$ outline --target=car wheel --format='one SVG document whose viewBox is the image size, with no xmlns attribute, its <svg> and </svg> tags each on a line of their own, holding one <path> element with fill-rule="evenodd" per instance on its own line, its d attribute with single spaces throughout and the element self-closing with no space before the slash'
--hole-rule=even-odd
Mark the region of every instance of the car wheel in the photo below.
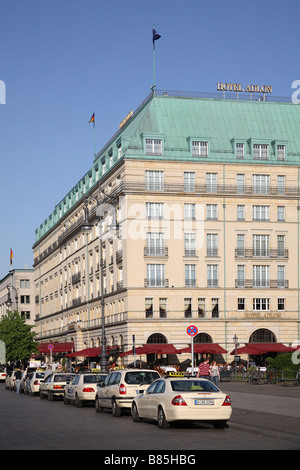
<svg viewBox="0 0 300 470">
<path fill-rule="evenodd" d="M 48 391 L 47 397 L 49 401 L 53 401 L 54 399 L 53 395 L 51 394 L 49 390 Z"/>
<path fill-rule="evenodd" d="M 70 403 L 70 402 L 66 397 L 64 394 L 64 398 L 63 402 L 64 400 L 64 405 L 69 405 Z"/>
<path fill-rule="evenodd" d="M 42 392 L 40 392 L 39 397 L 40 395 L 40 399 L 44 399 L 45 398 Z"/>
<path fill-rule="evenodd" d="M 213 423 L 215 428 L 218 429 L 225 429 L 228 425 L 227 426 L 227 421 L 225 420 L 219 420 L 221 421 L 216 421 Z"/>
<path fill-rule="evenodd" d="M 167 422 L 164 411 L 163 410 L 161 406 L 158 410 L 158 424 L 159 428 L 164 429 L 168 429 L 170 427 L 170 423 Z"/>
<path fill-rule="evenodd" d="M 76 394 L 75 401 L 76 408 L 77 407 L 83 407 L 83 402 L 79 399 L 78 394 Z"/>
<path fill-rule="evenodd" d="M 141 418 L 139 416 L 138 410 L 136 405 L 137 404 L 133 403 L 131 412 L 132 418 L 134 422 L 140 422 L 141 420 Z"/>
<path fill-rule="evenodd" d="M 112 402 L 112 413 L 113 417 L 120 417 L 122 413 L 122 412 L 121 408 L 119 408 L 115 399 Z"/>
<path fill-rule="evenodd" d="M 101 413 L 103 412 L 103 408 L 100 404 L 100 399 L 97 397 L 96 396 L 95 403 L 95 410 L 97 413 Z"/>
</svg>

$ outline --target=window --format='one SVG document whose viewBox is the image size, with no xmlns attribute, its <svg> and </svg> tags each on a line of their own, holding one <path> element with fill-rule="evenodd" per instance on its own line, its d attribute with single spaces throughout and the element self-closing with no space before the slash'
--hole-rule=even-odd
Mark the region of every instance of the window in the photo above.
<svg viewBox="0 0 300 470">
<path fill-rule="evenodd" d="M 270 287 L 270 266 L 253 265 L 253 287 Z"/>
<path fill-rule="evenodd" d="M 245 266 L 243 265 L 238 265 L 237 268 L 237 287 L 245 287 Z"/>
<path fill-rule="evenodd" d="M 245 235 L 243 234 L 238 234 L 237 237 L 237 256 L 240 257 L 244 257 L 245 255 Z"/>
<path fill-rule="evenodd" d="M 207 157 L 208 155 L 208 142 L 202 142 L 204 141 L 196 142 L 198 141 L 193 141 L 192 144 L 192 156 Z"/>
<path fill-rule="evenodd" d="M 278 257 L 284 257 L 285 255 L 285 236 L 283 235 L 278 235 L 277 238 L 277 253 Z"/>
<path fill-rule="evenodd" d="M 187 192 L 194 192 L 195 190 L 195 173 L 193 172 L 184 172 L 184 191 Z"/>
<path fill-rule="evenodd" d="M 277 187 L 278 195 L 284 195 L 285 193 L 285 176 L 283 175 L 278 175 L 277 178 Z"/>
<path fill-rule="evenodd" d="M 160 139 L 146 139 L 146 154 L 149 155 L 162 155 L 162 140 Z"/>
<path fill-rule="evenodd" d="M 253 144 L 253 158 L 256 160 L 268 160 L 268 156 L 269 146 L 264 144 Z"/>
<path fill-rule="evenodd" d="M 208 257 L 213 256 L 218 256 L 218 235 L 216 234 L 207 234 L 207 255 Z"/>
<path fill-rule="evenodd" d="M 207 220 L 217 220 L 217 204 L 207 204 L 206 207 L 206 216 Z"/>
<path fill-rule="evenodd" d="M 217 298 L 212 298 L 212 318 L 219 318 L 219 299 Z"/>
<path fill-rule="evenodd" d="M 270 299 L 266 298 L 254 298 L 253 301 L 253 310 L 256 311 L 269 311 L 270 307 Z"/>
<path fill-rule="evenodd" d="M 278 303 L 277 301 L 278 307 L 278 311 L 284 311 L 285 309 L 285 299 L 283 298 L 278 298 Z"/>
<path fill-rule="evenodd" d="M 245 219 L 245 205 L 237 205 L 237 220 L 240 221 L 244 221 Z"/>
<path fill-rule="evenodd" d="M 185 233 L 184 236 L 184 242 L 185 256 L 194 256 L 196 255 L 195 242 L 196 242 L 194 233 Z"/>
<path fill-rule="evenodd" d="M 259 175 L 255 174 L 257 175 L 253 175 L 253 190 L 254 194 L 269 194 L 270 190 L 270 176 L 268 175 Z"/>
<path fill-rule="evenodd" d="M 185 287 L 195 287 L 196 285 L 196 269 L 195 265 L 185 265 Z"/>
<path fill-rule="evenodd" d="M 218 287 L 218 265 L 207 265 L 207 287 Z"/>
<path fill-rule="evenodd" d="M 30 288 L 30 280 L 29 280 L 25 279 L 27 280 L 20 280 L 20 288 Z"/>
<path fill-rule="evenodd" d="M 160 264 L 148 264 L 147 267 L 147 286 L 150 287 L 158 287 L 156 286 L 164 287 L 165 283 L 165 266 Z"/>
<path fill-rule="evenodd" d="M 146 298 L 145 301 L 145 317 L 148 318 L 153 318 L 153 298 Z"/>
<path fill-rule="evenodd" d="M 149 219 L 162 219 L 164 216 L 164 204 L 162 203 L 146 203 L 146 217 Z"/>
<path fill-rule="evenodd" d="M 145 174 L 146 186 L 146 190 L 151 190 L 160 191 L 164 189 L 164 172 L 162 171 L 146 171 Z"/>
<path fill-rule="evenodd" d="M 277 221 L 280 222 L 284 222 L 285 220 L 285 206 L 278 206 L 277 209 Z"/>
<path fill-rule="evenodd" d="M 184 204 L 184 219 L 187 220 L 195 220 L 196 216 L 196 204 L 191 204 L 188 203 Z"/>
<path fill-rule="evenodd" d="M 30 319 L 30 311 L 21 311 L 21 318 L 25 318 L 23 319 L 28 320 Z"/>
<path fill-rule="evenodd" d="M 239 159 L 244 159 L 244 147 L 245 149 L 244 143 L 236 143 L 236 158 Z"/>
<path fill-rule="evenodd" d="M 278 288 L 281 288 L 285 287 L 285 266 L 277 266 L 277 274 Z"/>
<path fill-rule="evenodd" d="M 253 256 L 260 257 L 269 257 L 270 255 L 270 236 L 268 235 L 253 235 Z"/>
<path fill-rule="evenodd" d="M 187 318 L 191 318 L 192 316 L 192 299 L 190 298 L 185 298 L 184 301 L 184 317 Z"/>
<path fill-rule="evenodd" d="M 244 311 L 245 309 L 245 298 L 238 298 L 238 310 L 240 310 Z"/>
<path fill-rule="evenodd" d="M 164 234 L 162 233 L 153 233 L 149 232 L 148 234 L 147 232 L 147 255 L 158 256 L 164 256 L 165 252 L 165 247 Z"/>
<path fill-rule="evenodd" d="M 243 174 L 237 174 L 237 193 L 239 194 L 243 194 L 245 191 L 245 175 Z"/>
<path fill-rule="evenodd" d="M 198 318 L 205 318 L 205 298 L 198 298 Z"/>
<path fill-rule="evenodd" d="M 284 145 L 277 145 L 277 160 L 280 161 L 284 161 L 285 159 L 286 150 L 286 146 Z"/>
<path fill-rule="evenodd" d="M 255 205 L 254 207 L 253 205 L 253 221 L 269 221 L 270 219 L 270 206 L 259 206 Z"/>
<path fill-rule="evenodd" d="M 218 186 L 218 174 L 216 173 L 206 173 L 206 188 L 207 192 L 212 193 L 213 193 L 217 192 Z"/>
<path fill-rule="evenodd" d="M 30 296 L 28 295 L 21 295 L 21 304 L 29 304 L 30 302 Z"/>
<path fill-rule="evenodd" d="M 159 317 L 162 318 L 167 318 L 167 298 L 160 298 L 159 301 Z"/>
</svg>

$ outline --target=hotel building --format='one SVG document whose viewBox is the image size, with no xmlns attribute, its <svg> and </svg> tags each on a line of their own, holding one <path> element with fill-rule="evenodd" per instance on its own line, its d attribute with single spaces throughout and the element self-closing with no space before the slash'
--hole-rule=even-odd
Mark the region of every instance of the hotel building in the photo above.
<svg viewBox="0 0 300 470">
<path fill-rule="evenodd" d="M 233 336 L 237 336 L 240 345 L 250 342 L 276 342 L 288 345 L 299 340 L 299 233 L 300 107 L 289 102 L 257 99 L 264 95 L 248 95 L 248 100 L 242 100 L 238 94 L 222 94 L 210 97 L 155 91 L 122 122 L 119 129 L 95 157 L 90 169 L 67 194 L 35 232 L 34 255 L 34 274 L 36 309 L 36 331 L 40 342 L 74 342 L 75 350 L 101 346 L 101 249 L 103 262 L 103 289 L 107 346 L 118 346 L 125 351 L 132 348 L 133 334 L 137 347 L 150 342 L 172 344 L 177 348 L 184 348 L 191 342 L 186 330 L 190 324 L 199 328 L 195 342 L 217 343 L 230 352 L 234 349 Z M 93 229 L 89 236 L 82 232 L 85 203 Z M 112 221 L 118 223 L 118 231 L 112 231 L 110 227 Z M 132 357 L 128 356 L 123 361 L 132 362 Z M 225 360 L 232 361 L 232 356 L 228 355 Z"/>
</svg>

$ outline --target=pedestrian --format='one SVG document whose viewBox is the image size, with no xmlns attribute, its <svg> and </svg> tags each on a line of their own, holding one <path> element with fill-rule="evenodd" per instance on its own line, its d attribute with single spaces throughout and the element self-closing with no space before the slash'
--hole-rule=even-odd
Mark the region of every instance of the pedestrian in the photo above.
<svg viewBox="0 0 300 470">
<path fill-rule="evenodd" d="M 209 358 L 207 358 L 198 366 L 198 370 L 197 377 L 203 378 L 210 379 L 211 375 L 211 368 L 209 362 Z"/>
<path fill-rule="evenodd" d="M 211 367 L 211 373 L 212 381 L 216 384 L 214 385 L 218 386 L 218 382 L 220 378 L 220 374 L 219 369 L 217 365 L 216 361 L 213 361 Z"/>
<path fill-rule="evenodd" d="M 19 369 L 17 369 L 16 373 L 15 371 L 16 385 L 16 393 L 19 394 L 20 394 L 20 385 L 22 374 L 21 370 Z"/>
</svg>

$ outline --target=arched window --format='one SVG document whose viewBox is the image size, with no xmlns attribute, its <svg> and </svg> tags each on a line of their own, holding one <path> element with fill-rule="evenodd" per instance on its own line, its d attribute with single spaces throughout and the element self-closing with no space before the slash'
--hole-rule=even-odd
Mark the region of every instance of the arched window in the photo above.
<svg viewBox="0 0 300 470">
<path fill-rule="evenodd" d="M 276 343 L 276 338 L 275 336 L 270 330 L 266 329 L 259 329 L 252 333 L 252 334 L 249 339 L 249 343 Z"/>
<path fill-rule="evenodd" d="M 167 340 L 165 336 L 159 333 L 154 333 L 148 338 L 147 343 L 148 344 L 162 344 L 162 343 L 166 344 L 167 342 Z"/>
<path fill-rule="evenodd" d="M 211 343 L 213 342 L 211 336 L 205 333 L 199 333 L 195 336 L 194 341 L 194 343 Z"/>
</svg>

